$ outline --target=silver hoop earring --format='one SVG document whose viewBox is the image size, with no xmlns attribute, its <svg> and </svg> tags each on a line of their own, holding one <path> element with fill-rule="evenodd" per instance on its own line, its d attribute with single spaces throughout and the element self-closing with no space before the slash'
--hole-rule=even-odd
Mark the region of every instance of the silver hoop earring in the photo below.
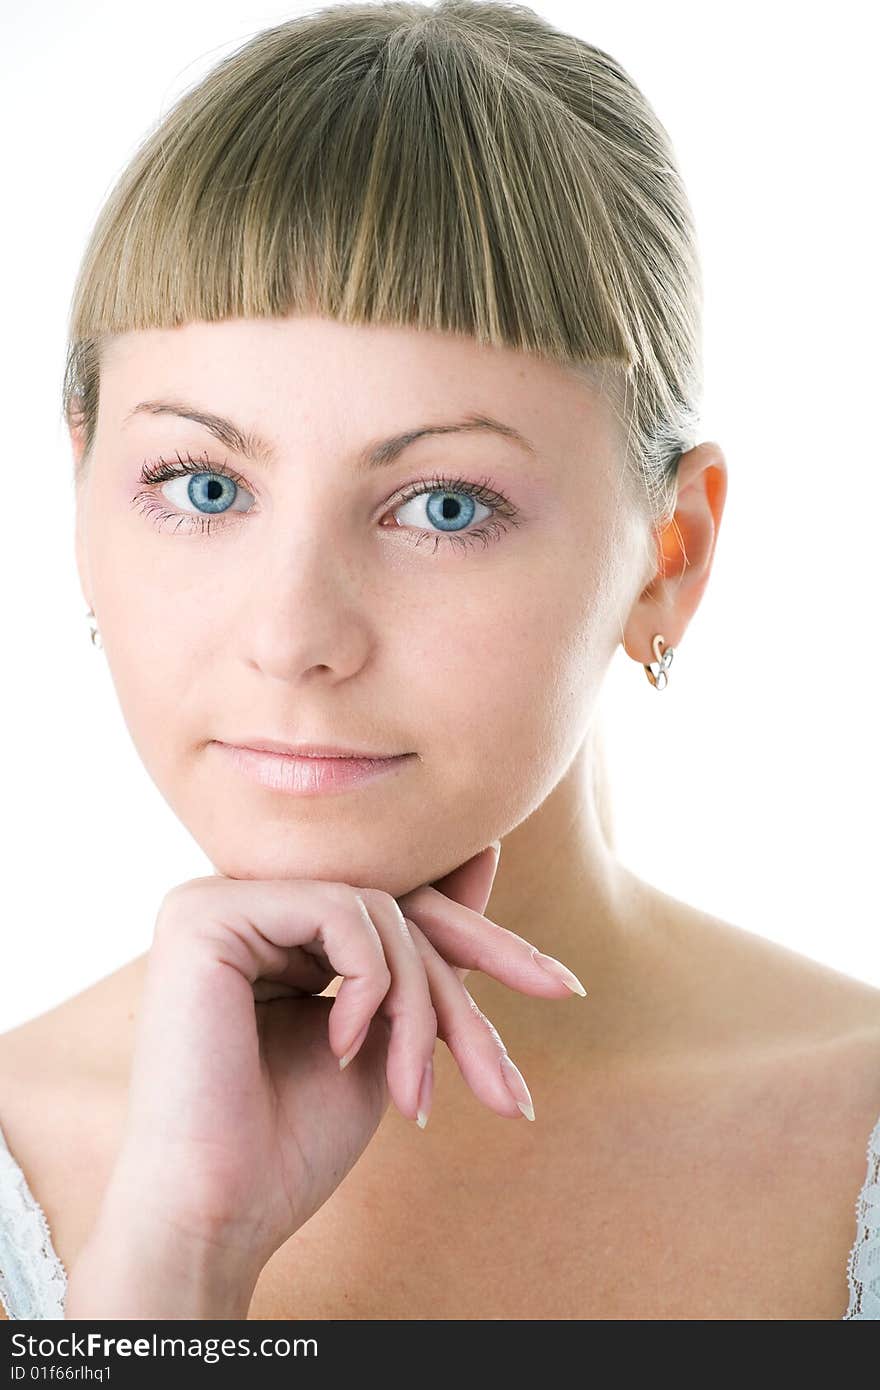
<svg viewBox="0 0 880 1390">
<path fill-rule="evenodd" d="M 92 644 L 100 649 L 103 648 L 103 642 L 96 622 L 94 621 L 95 617 L 93 610 L 90 609 L 86 616 L 89 621 L 90 633 Z"/>
<path fill-rule="evenodd" d="M 656 634 L 652 642 L 652 648 L 658 664 L 656 672 L 653 663 L 643 663 L 647 677 L 653 686 L 659 690 L 664 689 L 668 682 L 668 671 L 674 657 L 674 648 L 670 646 L 664 649 L 665 641 L 662 635 Z"/>
</svg>

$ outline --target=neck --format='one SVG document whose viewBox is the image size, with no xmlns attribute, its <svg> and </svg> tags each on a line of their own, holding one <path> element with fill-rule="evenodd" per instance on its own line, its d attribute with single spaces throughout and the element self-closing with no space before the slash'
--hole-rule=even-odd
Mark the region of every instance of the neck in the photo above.
<svg viewBox="0 0 880 1390">
<path fill-rule="evenodd" d="M 515 1061 L 517 1055 L 539 1066 L 553 1055 L 582 1060 L 586 1053 L 610 1055 L 632 1042 L 648 1022 L 650 983 L 645 974 L 651 952 L 647 933 L 663 896 L 619 863 L 610 841 L 610 810 L 605 793 L 601 743 L 594 723 L 563 778 L 535 812 L 503 839 L 500 861 L 485 915 L 566 964 L 582 982 L 588 995 L 553 1001 L 517 992 L 478 971 L 467 977 L 466 987 L 499 1032 Z"/>
</svg>

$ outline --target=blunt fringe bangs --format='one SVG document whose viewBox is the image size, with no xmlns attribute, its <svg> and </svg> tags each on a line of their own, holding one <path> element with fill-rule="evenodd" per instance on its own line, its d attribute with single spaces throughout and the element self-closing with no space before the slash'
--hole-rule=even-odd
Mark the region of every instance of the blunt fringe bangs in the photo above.
<svg viewBox="0 0 880 1390">
<path fill-rule="evenodd" d="M 606 390 L 623 430 L 625 469 L 652 522 L 663 525 L 674 510 L 678 458 L 695 443 L 701 381 L 701 281 L 692 214 L 666 131 L 633 81 L 614 57 L 554 27 L 525 5 L 467 0 L 340 5 L 319 9 L 262 31 L 224 59 L 180 98 L 142 141 L 99 212 L 79 270 L 70 308 L 63 394 L 64 419 L 84 432 L 83 470 L 91 453 L 97 422 L 102 345 L 115 334 L 200 321 L 316 313 L 349 323 L 386 324 L 472 335 L 478 342 L 550 357 Z"/>
</svg>

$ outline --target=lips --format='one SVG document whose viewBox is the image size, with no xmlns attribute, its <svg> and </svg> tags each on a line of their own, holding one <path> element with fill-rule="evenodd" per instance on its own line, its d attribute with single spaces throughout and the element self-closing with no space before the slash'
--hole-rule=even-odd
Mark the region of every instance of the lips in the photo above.
<svg viewBox="0 0 880 1390">
<path fill-rule="evenodd" d="M 402 755 L 374 751 L 351 745 L 336 745 L 305 742 L 294 744 L 259 736 L 243 736 L 224 740 L 215 740 L 230 746 L 245 748 L 260 752 L 268 752 L 288 756 L 301 758 L 305 757 L 380 760 Z"/>
<path fill-rule="evenodd" d="M 354 758 L 342 756 L 338 752 L 331 755 L 310 755 L 289 751 L 280 753 L 275 749 L 258 749 L 214 740 L 216 747 L 234 769 L 270 790 L 298 796 L 310 796 L 357 789 L 363 784 L 404 768 L 415 755 L 409 754 L 380 758 L 359 756 Z"/>
</svg>

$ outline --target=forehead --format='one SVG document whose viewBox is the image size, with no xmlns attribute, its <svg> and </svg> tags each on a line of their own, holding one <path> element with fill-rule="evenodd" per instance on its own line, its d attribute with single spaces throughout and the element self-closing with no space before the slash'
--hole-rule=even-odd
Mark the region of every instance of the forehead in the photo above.
<svg viewBox="0 0 880 1390">
<path fill-rule="evenodd" d="M 548 455 L 570 448 L 574 437 L 595 447 L 611 442 L 614 426 L 604 391 L 576 371 L 538 355 L 479 343 L 471 336 L 390 325 L 347 324 L 321 316 L 293 315 L 276 319 L 238 319 L 129 332 L 107 340 L 101 355 L 101 413 L 111 427 L 121 427 L 128 413 L 143 399 L 182 398 L 278 438 L 293 437 L 309 426 L 357 432 L 399 428 L 435 414 L 445 420 L 451 412 L 486 414 L 504 421 Z"/>
</svg>

